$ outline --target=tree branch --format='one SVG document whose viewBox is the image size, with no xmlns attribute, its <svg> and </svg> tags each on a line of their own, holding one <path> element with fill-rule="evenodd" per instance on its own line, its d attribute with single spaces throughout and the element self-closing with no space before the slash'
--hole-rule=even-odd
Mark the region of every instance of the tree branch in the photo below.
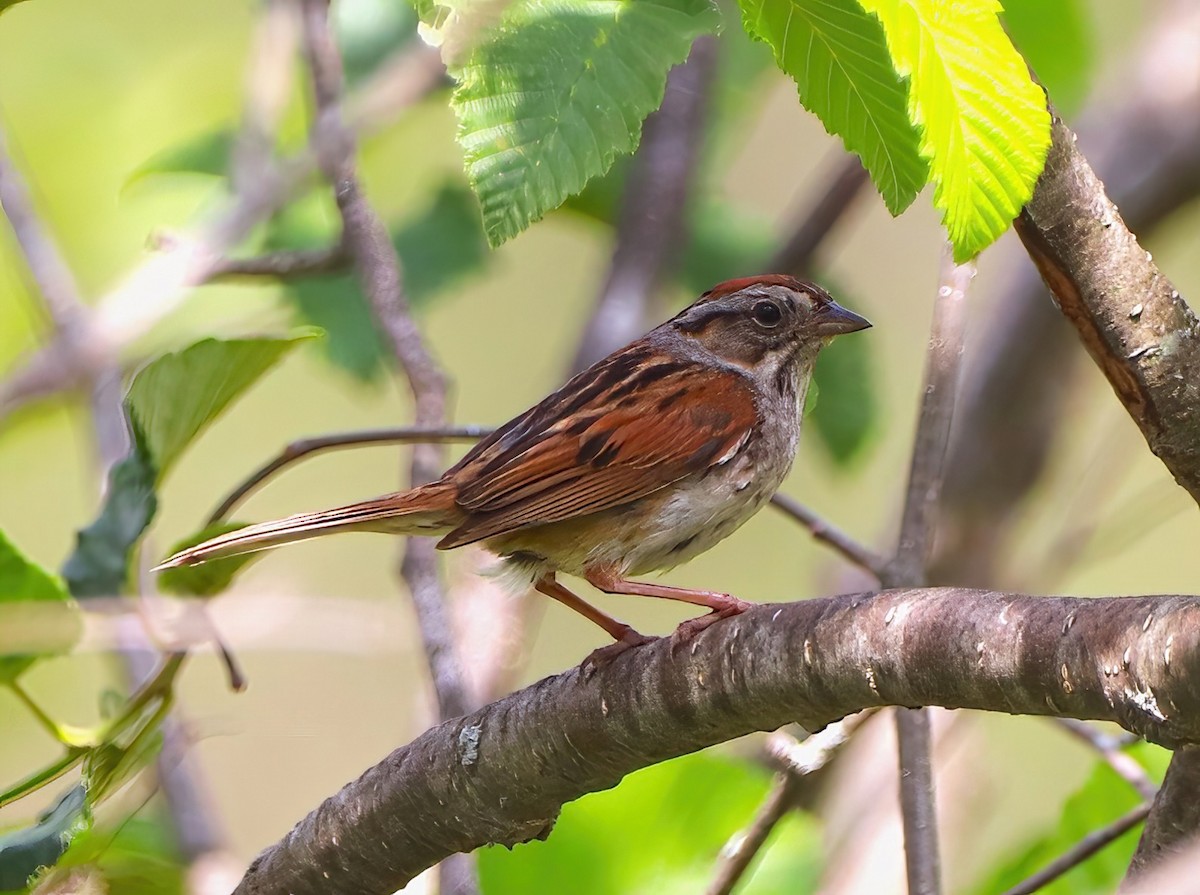
<svg viewBox="0 0 1200 895">
<path fill-rule="evenodd" d="M 1113 721 L 1167 747 L 1200 742 L 1200 597 L 1053 598 L 947 588 L 891 591 L 761 607 L 704 631 L 686 646 L 670 638 L 626 653 L 590 676 L 574 669 L 513 694 L 471 715 L 431 729 L 344 788 L 252 863 L 238 893 L 381 893 L 393 891 L 446 855 L 492 843 L 512 844 L 548 835 L 562 803 L 613 785 L 633 770 L 757 730 L 772 729 L 793 720 L 811 731 L 861 709 L 881 705 L 935 705 Z"/>
<path fill-rule="evenodd" d="M 927 355 L 927 365 L 896 554 L 880 576 L 884 586 L 922 586 L 925 580 L 961 367 L 966 319 L 966 292 L 975 274 L 975 264 L 955 265 L 948 246 L 939 283 Z M 904 835 L 908 889 L 910 895 L 936 895 L 942 890 L 930 724 L 926 709 L 898 709 L 896 713 L 901 811 Z"/>
<path fill-rule="evenodd" d="M 341 57 L 329 24 L 329 0 L 303 0 L 304 37 L 316 106 L 314 135 L 324 132 L 330 139 L 313 141 L 330 148 L 319 156 L 323 173 L 331 183 L 342 222 L 342 241 L 352 259 L 361 285 L 378 327 L 383 332 L 410 388 L 414 404 L 414 421 L 418 427 L 439 428 L 446 419 L 446 383 L 443 373 L 427 347 L 404 294 L 400 261 L 386 228 L 361 189 L 356 172 L 354 135 L 343 123 L 340 105 L 344 78 Z M 411 596 L 439 708 L 442 720 L 465 714 L 470 704 L 442 587 L 434 543 L 426 538 L 407 538 L 399 570 Z M 438 478 L 444 465 L 444 448 L 436 442 L 424 441 L 413 445 L 409 481 L 413 487 Z M 474 869 L 466 860 L 457 860 L 451 870 L 455 895 L 467 895 L 478 890 Z"/>
<path fill-rule="evenodd" d="M 1200 328 L 1191 309 L 1126 227 L 1095 174 L 1076 148 L 1074 136 L 1060 118 L 1054 115 L 1050 154 L 1032 198 L 1014 226 L 1059 306 L 1139 427 L 1149 445 L 1180 484 L 1200 503 L 1200 398 L 1195 391 L 1195 371 L 1200 368 Z M 1200 811 L 1193 800 L 1178 797 L 1178 787 L 1164 786 L 1157 797 L 1133 863 L 1140 873 L 1160 852 L 1172 850 L 1187 832 L 1200 831 Z M 1192 749 L 1174 755 L 1167 779 L 1200 780 L 1200 758 Z"/>
<path fill-rule="evenodd" d="M 810 274 L 816 252 L 836 225 L 850 208 L 869 180 L 866 170 L 856 156 L 846 153 L 840 162 L 837 169 L 829 179 L 824 190 L 810 206 L 805 207 L 789 237 L 773 256 L 767 266 L 768 271 L 792 274 L 800 278 L 807 278 Z"/>
<path fill-rule="evenodd" d="M 1014 226 L 1059 306 L 1139 427 L 1150 446 L 1182 487 L 1200 502 L 1200 402 L 1194 393 L 1194 374 L 1200 367 L 1200 328 L 1191 309 L 1127 228 L 1096 175 L 1076 147 L 1074 135 L 1056 114 L 1053 123 L 1053 142 L 1044 171 L 1033 196 Z"/>
</svg>

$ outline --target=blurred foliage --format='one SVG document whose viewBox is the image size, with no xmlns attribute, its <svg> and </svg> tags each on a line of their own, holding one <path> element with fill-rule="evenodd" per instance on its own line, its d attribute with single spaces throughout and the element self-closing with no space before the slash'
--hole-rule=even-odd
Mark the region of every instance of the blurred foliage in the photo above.
<svg viewBox="0 0 1200 895">
<path fill-rule="evenodd" d="M 63 575 L 76 598 L 111 596 L 126 592 L 133 550 L 158 510 L 157 486 L 187 445 L 250 385 L 299 343 L 317 337 L 315 332 L 304 332 L 288 338 L 267 337 L 247 339 L 204 339 L 179 352 L 164 354 L 138 371 L 131 384 L 124 405 L 131 431 L 132 444 L 128 455 L 116 464 L 110 472 L 103 505 L 97 520 L 79 532 L 76 549 L 64 564 Z"/>
<path fill-rule="evenodd" d="M 54 869 L 39 876 L 39 884 L 52 891 L 62 891 L 58 883 L 76 870 L 85 869 L 101 882 L 107 895 L 182 895 L 185 891 L 185 875 L 169 824 L 154 818 L 132 817 L 115 826 L 99 823 L 74 838 Z"/>
<path fill-rule="evenodd" d="M 390 229 L 400 259 L 408 300 L 418 309 L 465 278 L 483 271 L 488 259 L 477 203 L 463 184 L 452 180 L 443 183 L 427 204 Z M 285 284 L 285 296 L 295 305 L 301 321 L 317 325 L 326 333 L 325 348 L 332 362 L 359 380 L 374 380 L 393 363 L 391 354 L 374 322 L 373 314 L 351 270 L 296 279 Z M 269 223 L 264 249 L 268 251 L 307 249 L 327 245 L 337 238 L 336 215 L 327 196 L 314 194 L 289 206 Z"/>
<path fill-rule="evenodd" d="M 481 884 L 485 895 L 518 893 L 569 892 L 573 895 L 625 895 L 630 892 L 675 895 L 704 891 L 713 874 L 717 856 L 728 839 L 747 825 L 770 787 L 771 774 L 748 764 L 707 753 L 683 757 L 631 774 L 612 790 L 592 794 L 565 806 L 548 841 L 524 843 L 509 851 L 494 846 L 479 853 Z M 746 895 L 771 895 L 813 891 L 821 869 L 822 847 L 820 828 L 810 816 L 794 812 L 781 821 L 772 836 L 773 849 L 764 852 L 738 889 Z"/>
<path fill-rule="evenodd" d="M 67 849 L 77 835 L 87 829 L 91 821 L 90 810 L 84 786 L 80 784 L 72 787 L 49 808 L 39 816 L 35 825 L 0 836 L 0 891 L 20 891 L 25 889 L 27 881 L 42 867 L 53 866 Z"/>
<path fill-rule="evenodd" d="M 75 603 L 59 578 L 30 560 L 13 545 L 4 533 L 0 530 L 0 619 L 0 685 L 14 681 L 39 658 L 66 653 L 73 647 L 81 634 L 82 626 Z M 33 653 L 28 652 L 27 637 L 31 630 L 37 632 L 38 650 Z"/>
<path fill-rule="evenodd" d="M 1008 890 L 1074 846 L 1086 835 L 1107 825 L 1139 804 L 1140 798 L 1130 785 L 1104 762 L 1098 760 L 1088 781 L 1064 804 L 1058 825 L 1033 839 L 1017 852 L 1002 861 L 974 892 L 978 895 L 997 895 Z M 1142 828 L 1138 824 L 1096 854 L 1040 890 L 1048 895 L 1108 895 L 1116 890 L 1128 868 Z M 1138 743 L 1129 750 L 1160 784 L 1171 752 L 1147 743 Z"/>
<path fill-rule="evenodd" d="M 1081 108 L 1092 81 L 1095 60 L 1093 29 L 1080 0 L 1003 0 L 1003 19 L 1008 32 L 1061 115 L 1072 115 Z"/>
</svg>

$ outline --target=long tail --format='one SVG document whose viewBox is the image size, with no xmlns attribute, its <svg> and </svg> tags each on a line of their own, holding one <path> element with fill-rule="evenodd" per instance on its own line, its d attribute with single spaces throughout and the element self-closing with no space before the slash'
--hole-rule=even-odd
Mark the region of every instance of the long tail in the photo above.
<svg viewBox="0 0 1200 895">
<path fill-rule="evenodd" d="M 297 514 L 280 519 L 251 525 L 219 536 L 174 554 L 155 567 L 155 571 L 174 567 L 195 565 L 216 559 L 253 552 L 338 532 L 353 531 L 372 531 L 406 535 L 418 534 L 435 535 L 443 534 L 455 526 L 454 487 L 442 482 L 434 482 L 411 490 L 318 512 Z"/>
</svg>

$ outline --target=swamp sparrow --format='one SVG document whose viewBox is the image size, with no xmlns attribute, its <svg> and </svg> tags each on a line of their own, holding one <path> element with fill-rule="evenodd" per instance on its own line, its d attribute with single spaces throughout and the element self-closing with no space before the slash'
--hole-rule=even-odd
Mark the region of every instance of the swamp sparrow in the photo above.
<svg viewBox="0 0 1200 895">
<path fill-rule="evenodd" d="M 744 611 L 750 605 L 730 595 L 631 580 L 628 576 L 671 568 L 708 549 L 737 529 L 769 500 L 792 466 L 800 428 L 800 410 L 819 350 L 834 336 L 867 328 L 869 321 L 839 306 L 821 288 L 785 275 L 763 275 L 720 283 L 675 317 L 571 379 L 566 385 L 480 442 L 438 480 L 407 491 L 328 510 L 252 525 L 179 552 L 158 568 L 190 565 L 341 531 L 369 531 L 440 537 L 440 549 L 482 541 L 518 579 L 593 620 L 617 641 L 610 651 L 641 643 L 647 639 L 578 597 L 555 579 L 558 572 L 580 576 L 604 592 L 674 599 L 706 607 L 713 611 L 680 627 L 690 635 L 715 620 Z"/>
</svg>

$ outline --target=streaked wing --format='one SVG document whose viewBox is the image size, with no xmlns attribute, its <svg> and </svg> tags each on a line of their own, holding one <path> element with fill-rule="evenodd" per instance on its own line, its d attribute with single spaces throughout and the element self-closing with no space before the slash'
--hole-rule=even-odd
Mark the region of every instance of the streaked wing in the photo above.
<svg viewBox="0 0 1200 895">
<path fill-rule="evenodd" d="M 458 488 L 457 503 L 468 519 L 438 545 L 453 547 L 528 526 L 591 514 L 638 499 L 688 475 L 728 461 L 747 440 L 757 418 L 753 392 L 738 376 L 705 377 L 705 368 L 693 362 L 656 359 L 648 346 L 628 348 L 576 377 L 563 388 L 483 442 L 446 475 Z"/>
</svg>

